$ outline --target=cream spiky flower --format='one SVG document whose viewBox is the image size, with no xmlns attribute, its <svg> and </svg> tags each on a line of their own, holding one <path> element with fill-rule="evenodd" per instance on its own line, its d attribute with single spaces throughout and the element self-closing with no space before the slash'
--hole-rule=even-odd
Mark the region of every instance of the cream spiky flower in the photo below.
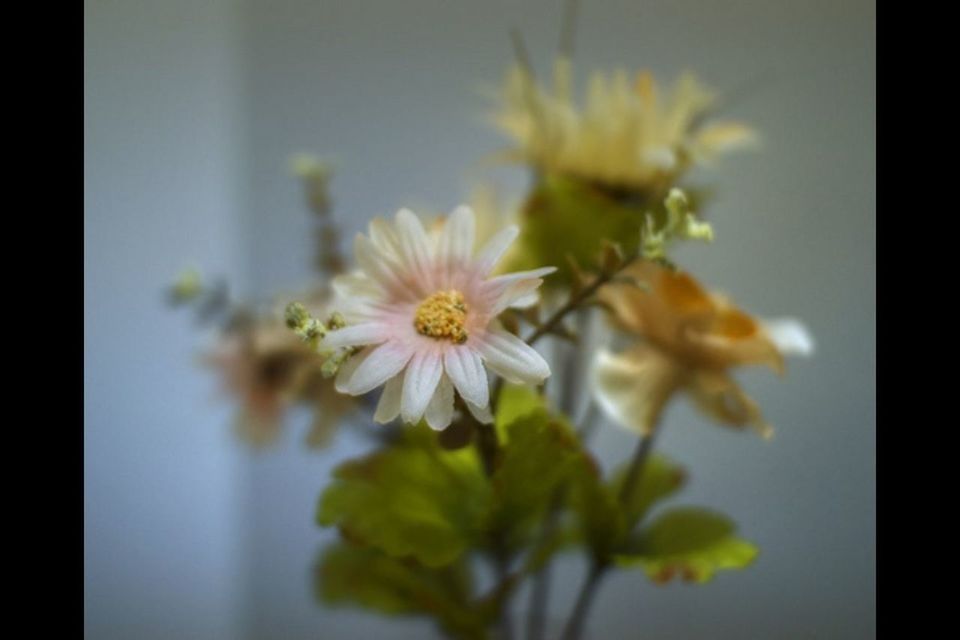
<svg viewBox="0 0 960 640">
<path fill-rule="evenodd" d="M 550 373 L 548 364 L 534 349 L 501 327 L 496 317 L 514 303 L 527 301 L 553 267 L 491 277 L 492 270 L 519 232 L 513 225 L 495 234 L 474 256 L 475 222 L 472 209 L 462 206 L 453 211 L 438 233 L 428 234 L 416 215 L 406 209 L 399 210 L 393 223 L 378 218 L 369 224 L 369 237 L 358 233 L 353 247 L 360 272 L 339 277 L 333 282 L 348 326 L 326 334 L 319 348 L 364 347 L 341 367 L 335 380 L 338 391 L 359 396 L 385 384 L 374 418 L 382 424 L 401 416 L 409 424 L 424 418 L 433 429 L 443 429 L 452 422 L 455 390 L 478 421 L 490 422 L 488 369 L 513 383 L 540 384 Z"/>
<path fill-rule="evenodd" d="M 615 283 L 604 286 L 597 295 L 611 310 L 618 325 L 638 340 L 620 354 L 600 349 L 595 358 L 593 371 L 594 395 L 603 411 L 619 424 L 647 435 L 655 426 L 663 409 L 676 392 L 687 391 L 703 411 L 721 423 L 737 427 L 751 426 L 767 438 L 772 432 L 757 406 L 742 390 L 728 372 L 732 368 L 745 365 L 766 365 L 782 374 L 785 355 L 809 355 L 813 349 L 812 339 L 800 321 L 789 319 L 761 322 L 740 310 L 724 297 L 705 290 L 689 275 L 671 270 L 651 261 L 641 261 L 624 271 L 623 275 L 645 285 L 641 288 L 628 283 Z"/>
<path fill-rule="evenodd" d="M 519 64 L 509 70 L 502 92 L 500 109 L 493 117 L 494 124 L 516 140 L 518 147 L 509 155 L 512 159 L 528 163 L 541 170 L 561 173 L 619 190 L 660 193 L 674 183 L 681 173 L 697 162 L 708 162 L 720 153 L 755 143 L 756 137 L 750 127 L 734 122 L 703 123 L 716 104 L 717 98 L 688 73 L 681 76 L 666 96 L 662 96 L 652 74 L 643 70 L 632 81 L 626 72 L 619 71 L 609 76 L 596 72 L 590 77 L 585 105 L 580 109 L 572 99 L 572 68 L 567 60 L 561 58 L 555 63 L 553 90 L 536 84 L 530 70 Z"/>
</svg>

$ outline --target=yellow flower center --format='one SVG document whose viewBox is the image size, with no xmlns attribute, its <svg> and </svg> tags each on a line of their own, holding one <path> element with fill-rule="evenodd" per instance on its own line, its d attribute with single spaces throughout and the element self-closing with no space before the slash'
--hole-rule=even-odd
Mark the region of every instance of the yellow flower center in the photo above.
<svg viewBox="0 0 960 640">
<path fill-rule="evenodd" d="M 436 292 L 424 300 L 415 311 L 414 325 L 418 333 L 436 339 L 447 339 L 459 344 L 466 342 L 468 336 L 464 327 L 466 318 L 467 308 L 462 294 L 455 290 Z"/>
</svg>

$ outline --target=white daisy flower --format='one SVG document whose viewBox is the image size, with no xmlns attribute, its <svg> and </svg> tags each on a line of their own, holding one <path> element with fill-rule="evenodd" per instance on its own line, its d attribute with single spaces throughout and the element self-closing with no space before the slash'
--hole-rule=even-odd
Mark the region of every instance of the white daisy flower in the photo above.
<svg viewBox="0 0 960 640">
<path fill-rule="evenodd" d="M 455 389 L 473 415 L 482 422 L 491 422 L 487 368 L 512 383 L 539 385 L 551 374 L 548 364 L 533 348 L 501 327 L 496 317 L 511 305 L 526 304 L 552 267 L 491 277 L 492 270 L 519 232 L 513 225 L 497 233 L 474 256 L 475 222 L 471 208 L 460 206 L 449 216 L 439 233 L 428 234 L 415 214 L 402 208 L 391 223 L 378 217 L 369 224 L 369 237 L 358 233 L 353 247 L 360 271 L 337 278 L 334 283 L 348 327 L 327 334 L 320 348 L 364 347 L 339 369 L 335 387 L 344 394 L 361 395 L 385 384 L 374 418 L 379 423 L 390 422 L 398 416 L 412 424 L 424 418 L 433 429 L 445 429 L 453 419 Z"/>
</svg>

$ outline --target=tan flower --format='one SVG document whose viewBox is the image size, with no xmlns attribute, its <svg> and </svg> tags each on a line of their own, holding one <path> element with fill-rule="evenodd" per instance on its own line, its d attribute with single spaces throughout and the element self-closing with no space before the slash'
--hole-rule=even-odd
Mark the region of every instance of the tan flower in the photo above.
<svg viewBox="0 0 960 640">
<path fill-rule="evenodd" d="M 220 372 L 225 391 L 239 402 L 239 408 L 235 426 L 239 437 L 255 446 L 263 446 L 274 442 L 280 434 L 284 417 L 294 404 L 303 404 L 313 408 L 314 420 L 306 442 L 312 446 L 325 446 L 340 419 L 355 407 L 355 400 L 343 396 L 335 391 L 332 379 L 324 378 L 321 373 L 323 358 L 285 326 L 279 318 L 272 316 L 256 320 L 251 324 L 233 329 L 224 334 L 213 351 L 205 356 L 204 361 Z"/>
<path fill-rule="evenodd" d="M 741 389 L 729 372 L 734 366 L 765 365 L 780 373 L 784 372 L 784 355 L 812 353 L 812 340 L 803 325 L 794 320 L 758 321 L 736 307 L 724 296 L 709 293 L 688 274 L 672 271 L 653 262 L 641 261 L 625 270 L 625 275 L 644 285 L 639 287 L 624 282 L 606 285 L 598 295 L 611 310 L 616 323 L 631 335 L 640 339 L 618 355 L 602 349 L 596 357 L 593 372 L 595 398 L 606 414 L 620 424 L 644 434 L 651 432 L 667 402 L 677 391 L 686 390 L 700 409 L 721 423 L 736 427 L 751 426 L 766 437 L 773 433 L 756 404 Z"/>
<path fill-rule="evenodd" d="M 528 70 L 516 64 L 508 73 L 502 90 L 500 110 L 493 115 L 493 124 L 515 139 L 517 146 L 509 155 L 510 159 L 530 164 L 540 170 L 570 175 L 618 190 L 663 193 L 684 171 L 697 162 L 709 162 L 719 153 L 752 144 L 757 138 L 750 128 L 735 122 L 703 123 L 716 105 L 716 96 L 701 85 L 691 73 L 682 75 L 670 91 L 663 96 L 650 72 L 642 71 L 632 81 L 626 72 L 620 71 L 609 76 L 596 72 L 590 77 L 585 105 L 580 109 L 572 99 L 572 69 L 566 59 L 556 61 L 553 90 L 538 85 Z"/>
</svg>

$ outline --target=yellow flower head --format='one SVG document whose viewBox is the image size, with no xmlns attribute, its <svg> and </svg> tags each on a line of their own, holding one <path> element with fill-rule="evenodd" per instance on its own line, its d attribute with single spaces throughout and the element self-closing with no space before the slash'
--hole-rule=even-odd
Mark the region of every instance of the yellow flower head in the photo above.
<svg viewBox="0 0 960 640">
<path fill-rule="evenodd" d="M 665 405 L 676 391 L 687 390 L 701 409 L 721 423 L 737 427 L 751 426 L 767 437 L 773 432 L 763 418 L 758 407 L 740 388 L 728 370 L 745 365 L 766 365 L 782 374 L 784 356 L 790 354 L 810 354 L 813 341 L 801 324 L 794 320 L 760 322 L 736 307 L 726 297 L 709 293 L 689 275 L 671 270 L 649 261 L 641 261 L 627 269 L 624 275 L 646 286 L 638 287 L 628 283 L 611 283 L 600 290 L 599 297 L 611 310 L 617 324 L 639 340 L 619 355 L 602 350 L 596 358 L 594 370 L 595 394 L 599 404 L 610 417 L 622 425 L 643 433 L 650 433 Z"/>
<path fill-rule="evenodd" d="M 511 159 L 528 163 L 541 171 L 556 172 L 601 184 L 612 189 L 661 194 L 687 169 L 696 162 L 708 162 L 719 153 L 753 143 L 757 137 L 750 128 L 734 122 L 703 124 L 716 104 L 716 96 L 705 88 L 690 74 L 683 74 L 669 92 L 662 93 L 650 72 L 643 71 L 632 78 L 622 71 L 609 75 L 595 73 L 590 77 L 585 105 L 579 108 L 572 100 L 572 70 L 568 61 L 561 57 L 555 64 L 553 90 L 540 86 L 524 66 L 515 64 L 508 72 L 502 92 L 500 109 L 493 117 L 494 124 L 514 139 L 518 145 L 510 155 Z"/>
</svg>

